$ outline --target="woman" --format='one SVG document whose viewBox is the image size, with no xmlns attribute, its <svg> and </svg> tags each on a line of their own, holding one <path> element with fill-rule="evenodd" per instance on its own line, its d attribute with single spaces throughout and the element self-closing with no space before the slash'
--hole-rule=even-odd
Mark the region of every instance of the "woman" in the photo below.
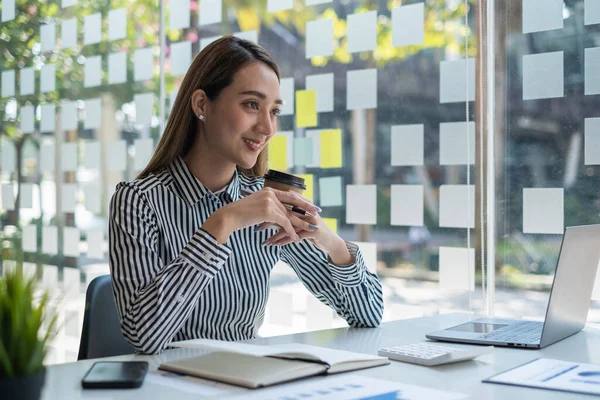
<svg viewBox="0 0 600 400">
<path fill-rule="evenodd" d="M 310 292 L 354 327 L 375 327 L 380 323 L 383 307 L 381 286 L 376 276 L 368 272 L 356 245 L 347 243 L 329 229 L 317 213 L 321 210 L 299 195 L 263 187 L 263 175 L 266 169 L 267 144 L 277 131 L 277 118 L 281 105 L 278 67 L 268 53 L 259 45 L 234 37 L 225 37 L 210 44 L 196 57 L 183 81 L 164 133 L 149 164 L 136 180 L 119 184 L 111 201 L 109 230 L 110 238 L 110 264 L 116 301 L 123 333 L 137 351 L 156 354 L 173 341 L 201 338 L 240 340 L 254 338 L 263 320 L 269 289 L 269 278 L 272 267 L 280 259 L 290 264 Z M 314 217 L 304 217 L 287 211 L 282 203 L 293 204 L 311 212 Z M 245 198 L 241 190 L 254 192 Z M 278 234 L 271 226 L 283 227 Z"/>
</svg>

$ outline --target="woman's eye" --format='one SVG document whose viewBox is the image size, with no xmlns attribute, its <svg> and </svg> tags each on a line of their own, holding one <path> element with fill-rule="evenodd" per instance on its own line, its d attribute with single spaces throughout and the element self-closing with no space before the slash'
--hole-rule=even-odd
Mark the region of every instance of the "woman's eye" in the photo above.
<svg viewBox="0 0 600 400">
<path fill-rule="evenodd" d="M 246 103 L 248 107 L 252 108 L 253 109 L 258 110 L 259 106 L 258 107 L 258 103 L 253 101 L 254 102 L 250 102 Z"/>
<path fill-rule="evenodd" d="M 281 109 L 274 109 L 272 112 L 273 115 L 277 116 L 281 113 Z"/>
</svg>

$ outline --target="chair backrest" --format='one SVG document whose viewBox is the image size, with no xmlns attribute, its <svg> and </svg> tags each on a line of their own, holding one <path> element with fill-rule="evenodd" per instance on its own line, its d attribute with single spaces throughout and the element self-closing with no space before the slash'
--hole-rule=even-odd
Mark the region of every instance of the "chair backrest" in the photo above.
<svg viewBox="0 0 600 400">
<path fill-rule="evenodd" d="M 119 317 L 116 308 L 112 287 L 112 280 L 110 275 L 105 275 L 94 278 L 87 289 L 86 296 L 84 318 L 78 358 L 78 360 L 114 356 L 134 353 L 134 349 L 126 340 L 121 331 Z"/>
</svg>

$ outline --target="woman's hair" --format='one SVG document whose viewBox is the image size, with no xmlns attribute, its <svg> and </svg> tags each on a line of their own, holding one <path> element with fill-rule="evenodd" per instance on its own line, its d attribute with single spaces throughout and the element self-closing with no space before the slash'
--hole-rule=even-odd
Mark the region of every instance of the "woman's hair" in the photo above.
<svg viewBox="0 0 600 400">
<path fill-rule="evenodd" d="M 143 178 L 158 171 L 170 163 L 179 156 L 184 157 L 192 147 L 196 138 L 198 119 L 191 107 L 192 94 L 198 89 L 202 89 L 210 100 L 216 100 L 223 89 L 227 87 L 233 82 L 235 74 L 244 67 L 254 62 L 262 62 L 272 69 L 280 80 L 279 70 L 275 62 L 265 49 L 255 43 L 232 36 L 226 36 L 211 43 L 195 57 L 181 85 L 164 132 L 150 162 L 137 178 Z M 259 154 L 255 165 L 250 169 L 239 169 L 245 174 L 251 176 L 262 176 L 267 170 L 267 148 Z"/>
</svg>

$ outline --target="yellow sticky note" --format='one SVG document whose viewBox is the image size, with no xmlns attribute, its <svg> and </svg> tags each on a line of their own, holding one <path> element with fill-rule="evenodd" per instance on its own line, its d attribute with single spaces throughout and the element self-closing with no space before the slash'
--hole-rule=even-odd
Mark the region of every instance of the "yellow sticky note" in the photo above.
<svg viewBox="0 0 600 400">
<path fill-rule="evenodd" d="M 337 233 L 337 219 L 333 218 L 323 218 L 323 222 L 335 233 Z"/>
<path fill-rule="evenodd" d="M 303 196 L 310 200 L 311 202 L 314 201 L 314 190 L 313 175 L 311 174 L 298 174 L 299 177 L 304 178 L 306 187 L 307 187 L 303 194 Z"/>
<path fill-rule="evenodd" d="M 317 126 L 316 95 L 316 90 L 305 90 L 296 92 L 296 127 L 313 127 Z"/>
<path fill-rule="evenodd" d="M 325 130 L 320 133 L 320 140 L 321 168 L 342 168 L 342 137 L 341 130 L 337 129 L 335 130 Z"/>
<path fill-rule="evenodd" d="M 269 168 L 277 170 L 283 171 L 287 170 L 287 137 L 282 135 L 278 135 L 273 137 L 269 143 L 268 148 L 268 162 Z"/>
</svg>

